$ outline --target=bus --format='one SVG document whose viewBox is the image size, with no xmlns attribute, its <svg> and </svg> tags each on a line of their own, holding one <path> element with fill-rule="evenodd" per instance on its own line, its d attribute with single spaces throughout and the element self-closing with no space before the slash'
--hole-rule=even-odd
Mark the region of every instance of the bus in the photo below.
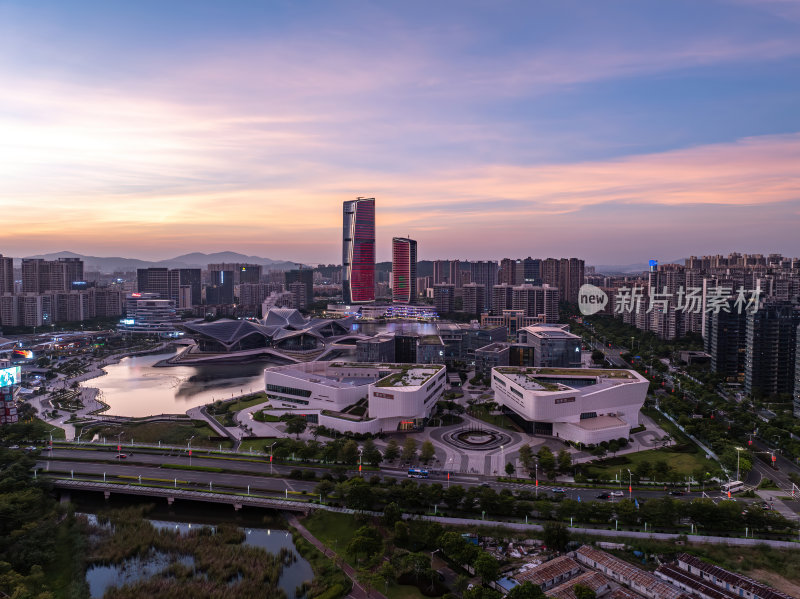
<svg viewBox="0 0 800 599">
<path fill-rule="evenodd" d="M 722 485 L 722 491 L 726 493 L 730 493 L 732 494 L 744 490 L 744 483 L 740 481 L 732 481 Z"/>
<path fill-rule="evenodd" d="M 408 468 L 408 477 L 413 478 L 429 478 L 429 473 L 427 470 L 418 468 Z"/>
</svg>

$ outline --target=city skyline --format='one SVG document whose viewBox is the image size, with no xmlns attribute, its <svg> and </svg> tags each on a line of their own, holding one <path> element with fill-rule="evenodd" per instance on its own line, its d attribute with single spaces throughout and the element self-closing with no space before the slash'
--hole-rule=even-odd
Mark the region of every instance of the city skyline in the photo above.
<svg viewBox="0 0 800 599">
<path fill-rule="evenodd" d="M 795 109 L 800 99 L 800 12 L 793 3 L 737 1 L 705 3 L 677 2 L 656 6 L 622 2 L 600 6 L 519 2 L 499 9 L 479 4 L 387 7 L 364 4 L 241 4 L 235 12 L 210 3 L 173 4 L 168 8 L 146 2 L 100 10 L 95 3 L 7 3 L 0 9 L 1 73 L 3 80 L 0 203 L 16 222 L 4 237 L 3 254 L 19 256 L 66 250 L 95 255 L 133 254 L 149 259 L 199 250 L 224 250 L 311 263 L 333 263 L 340 251 L 339 205 L 358 196 L 378 198 L 376 260 L 391 260 L 391 238 L 401 233 L 417 239 L 429 257 L 578 256 L 599 264 L 627 264 L 655 256 L 662 260 L 732 251 L 800 253 L 795 234 L 800 211 L 800 116 Z"/>
</svg>

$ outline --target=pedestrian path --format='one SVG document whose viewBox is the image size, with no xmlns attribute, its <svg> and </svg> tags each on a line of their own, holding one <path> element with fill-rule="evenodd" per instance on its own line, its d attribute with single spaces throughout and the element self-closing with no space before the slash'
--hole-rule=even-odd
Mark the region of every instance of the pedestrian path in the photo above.
<svg viewBox="0 0 800 599">
<path fill-rule="evenodd" d="M 366 599 L 370 598 L 379 599 L 387 599 L 383 594 L 373 589 L 367 591 L 357 579 L 357 575 L 356 571 L 333 551 L 311 534 L 299 521 L 293 514 L 287 517 L 289 524 L 298 530 L 301 535 L 328 558 L 332 559 L 353 582 L 353 587 L 348 597 L 355 599 Z"/>
</svg>

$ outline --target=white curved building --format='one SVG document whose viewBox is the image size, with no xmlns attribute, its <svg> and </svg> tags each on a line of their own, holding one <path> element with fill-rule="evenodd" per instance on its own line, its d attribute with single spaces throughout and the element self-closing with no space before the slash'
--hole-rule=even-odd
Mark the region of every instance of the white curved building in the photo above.
<svg viewBox="0 0 800 599">
<path fill-rule="evenodd" d="M 529 433 L 553 436 L 585 444 L 593 444 L 629 436 L 630 428 L 638 425 L 638 414 L 646 398 L 649 382 L 635 371 L 627 370 L 564 368 L 497 367 L 492 369 L 492 385 L 496 402 L 502 406 L 503 411 Z"/>
<path fill-rule="evenodd" d="M 446 370 L 444 366 L 427 364 L 359 363 L 336 361 L 317 361 L 269 368 L 264 371 L 265 390 L 273 410 L 300 411 L 305 415 L 315 415 L 319 424 L 341 431 L 364 433 L 377 433 L 385 431 L 412 430 L 421 427 L 442 394 L 446 383 Z"/>
</svg>

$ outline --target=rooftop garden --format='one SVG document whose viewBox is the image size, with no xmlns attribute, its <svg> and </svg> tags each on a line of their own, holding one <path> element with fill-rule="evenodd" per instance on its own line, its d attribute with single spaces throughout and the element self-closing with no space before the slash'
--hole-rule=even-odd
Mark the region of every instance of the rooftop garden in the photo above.
<svg viewBox="0 0 800 599">
<path fill-rule="evenodd" d="M 405 367 L 398 372 L 389 375 L 377 381 L 376 386 L 381 387 L 394 387 L 417 386 L 423 385 L 443 367 L 438 367 L 426 365 L 412 365 L 414 366 Z"/>
<path fill-rule="evenodd" d="M 500 367 L 495 369 L 502 374 L 519 375 L 550 376 L 577 377 L 577 376 L 590 377 L 628 379 L 636 378 L 628 370 L 618 369 L 572 368 L 534 368 L 512 367 Z"/>
</svg>

